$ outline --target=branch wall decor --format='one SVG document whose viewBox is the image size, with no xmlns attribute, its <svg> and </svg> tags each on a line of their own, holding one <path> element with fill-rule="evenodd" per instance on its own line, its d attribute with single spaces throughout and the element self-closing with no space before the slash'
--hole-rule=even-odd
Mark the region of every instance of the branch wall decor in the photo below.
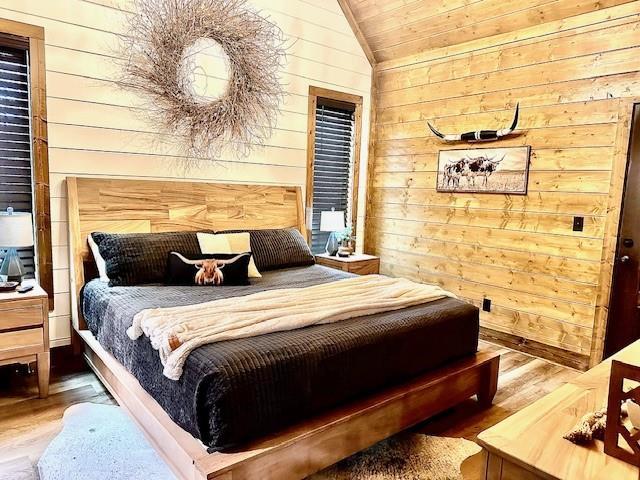
<svg viewBox="0 0 640 480">
<path fill-rule="evenodd" d="M 446 142 L 456 142 L 463 141 L 472 142 L 497 140 L 512 133 L 516 129 L 519 117 L 519 102 L 516 106 L 514 117 L 511 126 L 508 128 L 497 130 L 480 130 L 472 132 L 467 132 L 460 134 L 443 134 L 436 129 L 431 123 L 427 122 L 429 128 L 437 137 Z"/>
<path fill-rule="evenodd" d="M 185 153 L 191 158 L 212 158 L 220 154 L 222 148 L 231 145 L 231 150 L 239 156 L 247 155 L 253 147 L 263 144 L 270 136 L 275 125 L 283 95 L 279 77 L 285 54 L 285 38 L 281 29 L 247 5 L 247 0 L 131 0 L 133 13 L 129 15 L 126 33 L 120 36 L 119 57 L 123 59 L 119 85 L 140 94 L 149 105 L 155 122 L 167 133 L 184 138 Z M 226 91 L 216 98 L 206 98 L 196 95 L 193 87 L 194 75 L 204 75 L 185 68 L 186 58 L 195 45 L 203 39 L 217 43 L 228 58 L 228 80 Z"/>
</svg>

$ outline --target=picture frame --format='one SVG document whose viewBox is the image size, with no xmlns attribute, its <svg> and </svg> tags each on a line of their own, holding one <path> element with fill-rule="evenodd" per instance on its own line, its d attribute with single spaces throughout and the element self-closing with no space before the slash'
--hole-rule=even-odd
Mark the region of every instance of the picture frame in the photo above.
<svg viewBox="0 0 640 480">
<path fill-rule="evenodd" d="M 515 147 L 471 148 L 443 150 L 439 150 L 436 186 L 436 191 L 440 192 L 461 193 L 480 193 L 522 195 L 527 195 L 531 147 L 527 146 Z"/>
</svg>

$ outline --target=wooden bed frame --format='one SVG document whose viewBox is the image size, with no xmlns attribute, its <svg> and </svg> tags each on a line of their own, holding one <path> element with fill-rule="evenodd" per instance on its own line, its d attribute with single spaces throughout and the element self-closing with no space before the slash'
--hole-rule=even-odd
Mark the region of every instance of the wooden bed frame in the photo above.
<svg viewBox="0 0 640 480">
<path fill-rule="evenodd" d="M 76 346 L 83 347 L 87 362 L 118 402 L 132 417 L 154 447 L 180 478 L 228 480 L 252 479 L 275 480 L 300 479 L 476 395 L 481 403 L 489 406 L 496 392 L 499 362 L 499 354 L 482 351 L 473 356 L 421 376 L 411 381 L 333 410 L 231 452 L 209 454 L 202 443 L 178 426 L 127 370 L 99 344 L 87 327 L 78 308 L 80 290 L 94 269 L 86 235 L 92 231 L 125 232 L 151 232 L 206 229 L 295 227 L 305 232 L 301 187 L 247 185 L 170 181 L 150 181 L 67 177 L 72 296 L 72 322 Z"/>
</svg>

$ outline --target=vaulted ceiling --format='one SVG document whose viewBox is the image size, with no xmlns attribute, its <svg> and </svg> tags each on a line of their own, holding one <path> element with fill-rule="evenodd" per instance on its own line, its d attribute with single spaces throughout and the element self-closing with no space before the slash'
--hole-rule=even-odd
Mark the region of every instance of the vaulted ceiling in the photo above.
<svg viewBox="0 0 640 480">
<path fill-rule="evenodd" d="M 589 1 L 564 0 L 362 0 L 339 0 L 348 6 L 358 27 L 376 62 L 400 58 L 434 48 L 444 47 L 494 35 L 513 31 L 627 2 L 631 0 L 611 0 Z"/>
</svg>

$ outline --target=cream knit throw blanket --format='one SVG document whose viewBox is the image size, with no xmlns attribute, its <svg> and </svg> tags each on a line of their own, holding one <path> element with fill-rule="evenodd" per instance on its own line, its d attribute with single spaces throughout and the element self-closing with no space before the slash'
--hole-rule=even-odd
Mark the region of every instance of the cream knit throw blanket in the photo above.
<svg viewBox="0 0 640 480">
<path fill-rule="evenodd" d="M 312 325 L 332 323 L 350 318 L 410 307 L 454 295 L 436 286 L 417 283 L 401 278 L 391 278 L 379 275 L 369 275 L 345 279 L 309 287 L 271 290 L 240 297 L 234 297 L 193 305 L 165 308 L 145 309 L 134 316 L 133 325 L 126 332 L 133 341 L 144 334 L 150 338 L 153 348 L 158 350 L 164 369 L 164 376 L 177 381 L 182 373 L 184 362 L 191 351 L 203 345 L 226 340 L 250 337 L 274 332 L 297 329 Z"/>
</svg>

